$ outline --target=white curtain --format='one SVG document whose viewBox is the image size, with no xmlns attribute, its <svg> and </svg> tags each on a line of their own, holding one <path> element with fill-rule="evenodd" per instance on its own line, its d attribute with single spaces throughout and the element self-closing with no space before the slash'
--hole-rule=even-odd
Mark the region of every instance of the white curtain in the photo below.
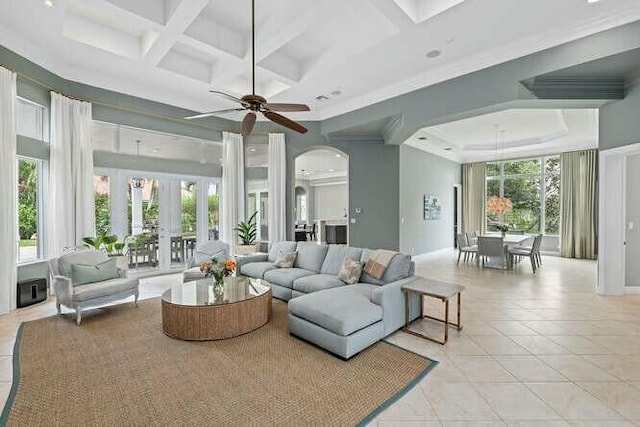
<svg viewBox="0 0 640 427">
<path fill-rule="evenodd" d="M 268 190 L 269 194 L 268 218 L 269 244 L 286 240 L 286 157 L 285 134 L 269 134 L 269 152 L 268 175 Z"/>
<path fill-rule="evenodd" d="M 0 252 L 3 256 L 0 256 L 0 313 L 8 312 L 16 307 L 17 255 L 17 189 L 16 144 L 16 74 L 0 66 Z"/>
<path fill-rule="evenodd" d="M 480 162 L 481 163 L 466 164 L 462 165 L 463 199 L 462 213 L 463 229 L 464 232 L 477 232 L 484 234 L 486 226 L 486 163 Z"/>
<path fill-rule="evenodd" d="M 220 220 L 221 222 L 221 240 L 229 245 L 231 255 L 235 252 L 235 246 L 237 241 L 235 228 L 240 220 L 244 220 L 245 212 L 244 154 L 243 139 L 241 135 L 227 132 L 223 132 L 223 160 L 222 183 L 222 212 Z"/>
<path fill-rule="evenodd" d="M 49 226 L 50 256 L 56 256 L 65 248 L 80 245 L 83 237 L 95 235 L 95 220 L 93 186 L 93 157 L 91 128 L 92 124 L 92 109 L 90 103 L 74 100 L 52 92 L 51 97 L 50 189 L 51 201 L 51 222 Z"/>
</svg>

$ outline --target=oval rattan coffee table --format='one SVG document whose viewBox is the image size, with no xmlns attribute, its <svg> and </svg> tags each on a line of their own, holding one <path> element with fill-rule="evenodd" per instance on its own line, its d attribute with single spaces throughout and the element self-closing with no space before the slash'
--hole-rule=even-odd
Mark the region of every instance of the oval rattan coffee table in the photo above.
<svg viewBox="0 0 640 427">
<path fill-rule="evenodd" d="M 268 322 L 272 313 L 271 285 L 263 280 L 239 276 L 225 278 L 224 289 L 219 295 L 214 292 L 213 279 L 208 278 L 173 286 L 162 294 L 162 320 L 164 333 L 174 339 L 199 341 L 232 338 L 252 331 L 259 328 Z"/>
</svg>

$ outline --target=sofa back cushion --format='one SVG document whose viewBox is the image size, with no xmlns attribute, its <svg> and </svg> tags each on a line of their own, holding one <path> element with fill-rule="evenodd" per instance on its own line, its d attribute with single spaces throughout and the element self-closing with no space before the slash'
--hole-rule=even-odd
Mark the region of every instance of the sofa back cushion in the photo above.
<svg viewBox="0 0 640 427">
<path fill-rule="evenodd" d="M 198 266 L 203 263 L 209 261 L 213 258 L 218 258 L 224 260 L 228 259 L 228 245 L 221 241 L 209 241 L 209 242 L 199 245 L 195 254 L 193 264 L 192 266 Z"/>
<path fill-rule="evenodd" d="M 77 251 L 65 253 L 58 258 L 58 271 L 60 275 L 71 278 L 72 270 L 71 264 L 96 265 L 108 259 L 108 256 L 103 251 L 89 250 L 80 250 Z"/>
<path fill-rule="evenodd" d="M 119 277 L 117 274 L 116 258 L 110 258 L 97 264 L 76 264 L 78 263 L 71 264 L 71 277 L 73 286 L 77 286 L 92 283 L 100 282 Z"/>
<path fill-rule="evenodd" d="M 377 285 L 381 285 L 402 279 L 411 276 L 413 271 L 413 263 L 410 256 L 402 253 L 399 253 L 393 257 L 383 276 L 380 280 L 374 278 L 365 272 L 361 274 L 360 282 L 373 284 Z M 364 264 L 375 251 L 368 249 L 364 249 L 362 253 L 361 260 Z"/>
<path fill-rule="evenodd" d="M 329 245 L 327 253 L 319 273 L 337 276 L 342 268 L 345 259 L 352 259 L 357 261 L 361 259 L 362 249 L 351 247 L 344 245 Z"/>
<path fill-rule="evenodd" d="M 268 257 L 268 261 L 272 263 L 278 259 L 282 253 L 292 252 L 296 251 L 297 242 L 293 241 L 280 241 L 282 242 L 277 242 L 273 244 L 269 253 Z"/>
<path fill-rule="evenodd" d="M 311 242 L 299 242 L 297 246 L 297 252 L 298 254 L 295 261 L 295 267 L 319 273 L 320 271 L 326 256 L 328 247 L 327 245 L 321 245 Z"/>
</svg>

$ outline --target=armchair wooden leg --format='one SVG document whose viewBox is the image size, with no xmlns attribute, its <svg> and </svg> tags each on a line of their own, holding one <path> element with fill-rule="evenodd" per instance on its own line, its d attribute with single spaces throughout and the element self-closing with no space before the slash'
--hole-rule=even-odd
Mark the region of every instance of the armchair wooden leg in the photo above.
<svg viewBox="0 0 640 427">
<path fill-rule="evenodd" d="M 78 326 L 81 324 L 81 309 L 77 308 L 76 311 L 76 322 Z"/>
<path fill-rule="evenodd" d="M 134 296 L 134 304 L 137 308 L 138 307 L 139 291 L 137 291 Z"/>
<path fill-rule="evenodd" d="M 60 303 L 56 303 L 57 314 L 61 314 L 61 305 Z"/>
</svg>

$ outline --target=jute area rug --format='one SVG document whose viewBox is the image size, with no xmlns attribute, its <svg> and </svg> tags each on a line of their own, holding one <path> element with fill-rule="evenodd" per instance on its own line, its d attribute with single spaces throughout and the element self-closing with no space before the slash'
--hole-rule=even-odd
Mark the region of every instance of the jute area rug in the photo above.
<svg viewBox="0 0 640 427">
<path fill-rule="evenodd" d="M 210 342 L 188 342 L 171 339 L 162 333 L 160 299 L 141 301 L 138 308 L 128 304 L 106 308 L 94 316 L 88 314 L 79 328 L 69 316 L 56 316 L 25 323 L 20 327 L 14 357 L 14 384 L 0 421 L 12 425 L 244 425 L 354 425 L 367 422 L 400 397 L 426 375 L 435 362 L 385 342 L 378 343 L 348 361 L 343 361 L 316 347 L 288 334 L 285 303 L 274 300 L 272 321 L 256 331 L 233 339 Z"/>
</svg>

